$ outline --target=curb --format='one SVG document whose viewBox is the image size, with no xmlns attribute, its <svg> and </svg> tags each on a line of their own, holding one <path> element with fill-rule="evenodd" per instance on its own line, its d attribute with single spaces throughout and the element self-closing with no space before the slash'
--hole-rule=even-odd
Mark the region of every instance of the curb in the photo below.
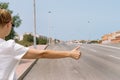
<svg viewBox="0 0 120 80">
<path fill-rule="evenodd" d="M 23 79 L 28 73 L 36 63 L 38 60 L 39 59 L 33 59 L 33 60 L 29 66 L 23 71 L 21 75 L 19 75 L 17 80 L 23 80 Z M 46 45 L 44 49 L 45 50 L 49 45 Z"/>
</svg>

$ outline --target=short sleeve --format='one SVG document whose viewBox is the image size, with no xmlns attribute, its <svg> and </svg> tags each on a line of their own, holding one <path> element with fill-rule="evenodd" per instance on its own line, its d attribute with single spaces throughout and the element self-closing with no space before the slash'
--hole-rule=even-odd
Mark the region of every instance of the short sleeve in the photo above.
<svg viewBox="0 0 120 80">
<path fill-rule="evenodd" d="M 25 47 L 17 43 L 14 44 L 15 57 L 15 58 L 19 60 L 20 59 L 26 54 L 29 49 L 28 47 Z"/>
</svg>

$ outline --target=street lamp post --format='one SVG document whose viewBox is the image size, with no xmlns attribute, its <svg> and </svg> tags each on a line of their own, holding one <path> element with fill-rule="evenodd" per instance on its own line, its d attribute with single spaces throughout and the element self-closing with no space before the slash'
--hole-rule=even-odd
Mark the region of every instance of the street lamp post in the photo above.
<svg viewBox="0 0 120 80">
<path fill-rule="evenodd" d="M 50 32 L 50 16 L 49 14 L 49 20 L 47 21 L 49 21 L 48 25 L 49 24 L 48 26 L 49 28 L 48 27 L 49 32 L 48 30 L 49 34 L 48 43 L 49 46 L 51 42 Z M 48 11 L 48 13 L 51 14 L 51 11 Z"/>
<path fill-rule="evenodd" d="M 34 13 L 34 48 L 36 48 L 36 7 L 35 0 L 33 0 Z"/>
</svg>

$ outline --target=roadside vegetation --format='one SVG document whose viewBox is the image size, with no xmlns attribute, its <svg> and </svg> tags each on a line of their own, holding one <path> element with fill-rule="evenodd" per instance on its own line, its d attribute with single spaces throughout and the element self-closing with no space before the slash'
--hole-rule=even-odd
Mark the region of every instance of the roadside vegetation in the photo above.
<svg viewBox="0 0 120 80">
<path fill-rule="evenodd" d="M 34 43 L 33 36 L 30 34 L 25 34 L 24 36 L 23 34 L 23 39 L 21 40 L 15 39 L 16 42 L 27 47 L 28 46 L 30 46 L 34 44 L 33 41 Z M 47 44 L 47 38 L 40 37 L 36 37 L 36 43 L 37 45 L 42 44 L 42 45 Z"/>
</svg>

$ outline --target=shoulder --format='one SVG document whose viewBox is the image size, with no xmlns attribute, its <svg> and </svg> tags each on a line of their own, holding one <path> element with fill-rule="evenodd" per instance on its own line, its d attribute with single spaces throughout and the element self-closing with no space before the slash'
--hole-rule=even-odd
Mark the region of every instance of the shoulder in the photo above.
<svg viewBox="0 0 120 80">
<path fill-rule="evenodd" d="M 10 55 L 14 53 L 14 49 L 15 41 L 13 40 L 9 40 L 7 41 L 2 41 L 0 44 L 0 53 L 4 53 L 5 54 Z"/>
<path fill-rule="evenodd" d="M 7 40 L 9 41 L 4 41 L 0 43 L 0 47 L 4 48 L 7 47 L 11 47 L 15 45 L 15 41 L 13 40 Z"/>
<path fill-rule="evenodd" d="M 15 42 L 14 40 L 9 40 L 5 42 L 6 46 L 14 47 L 16 43 Z"/>
<path fill-rule="evenodd" d="M 15 41 L 13 40 L 7 40 L 9 41 L 5 41 L 10 44 L 15 44 Z"/>
<path fill-rule="evenodd" d="M 9 40 L 8 39 L 7 44 L 11 45 L 14 49 L 21 49 L 28 48 L 24 46 L 17 43 L 13 40 Z"/>
</svg>

